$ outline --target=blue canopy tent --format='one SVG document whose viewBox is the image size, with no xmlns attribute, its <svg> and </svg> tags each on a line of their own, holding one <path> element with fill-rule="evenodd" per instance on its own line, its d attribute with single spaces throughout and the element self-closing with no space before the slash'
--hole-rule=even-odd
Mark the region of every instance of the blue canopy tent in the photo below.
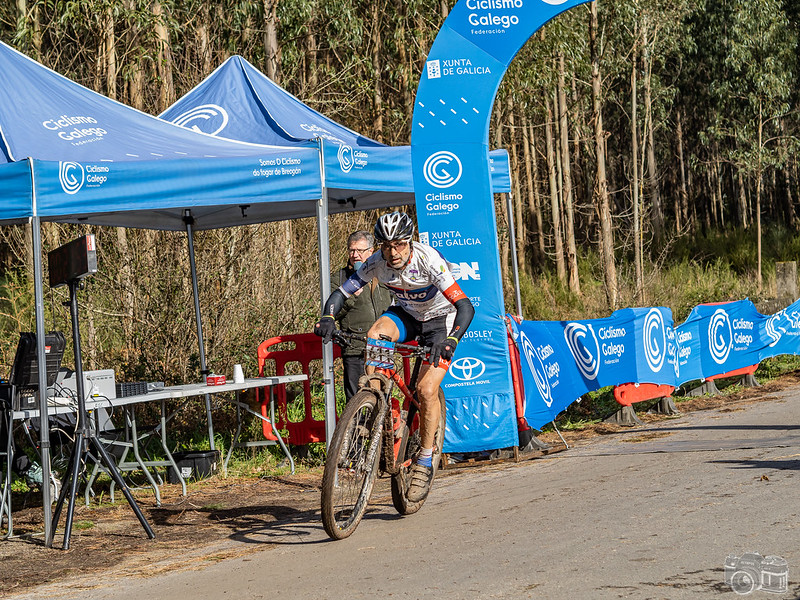
<svg viewBox="0 0 800 600">
<path fill-rule="evenodd" d="M 332 213 L 354 207 L 360 210 L 415 203 L 410 146 L 390 147 L 361 135 L 317 112 L 276 84 L 241 56 L 232 56 L 197 86 L 160 115 L 164 119 L 199 132 L 246 142 L 294 146 L 315 140 L 319 142 L 323 159 L 322 182 L 323 195 L 330 200 L 326 205 Z M 326 427 L 329 440 L 335 423 L 335 402 L 333 384 L 333 353 L 328 344 L 323 351 L 323 364 L 326 404 Z M 327 229 L 327 214 L 319 214 L 318 219 L 320 250 L 320 290 L 323 301 L 330 295 L 330 266 Z M 489 153 L 494 191 L 498 193 L 510 191 L 508 154 L 504 149 Z"/>
<path fill-rule="evenodd" d="M 181 128 L 118 103 L 81 86 L 48 69 L 0 42 L 0 69 L 5 83 L 0 88 L 0 194 L 4 210 L 0 220 L 4 224 L 32 221 L 37 349 L 40 366 L 45 364 L 40 220 L 187 231 L 189 235 L 192 278 L 196 290 L 191 230 L 260 222 L 314 213 L 321 197 L 319 148 L 313 143 L 276 147 L 223 140 Z M 44 480 L 49 478 L 46 394 L 39 394 Z M 53 540 L 49 508 L 45 508 L 45 533 L 49 544 Z M 39 389 L 46 389 L 46 369 L 39 369 Z M 43 486 L 44 506 L 49 507 L 49 486 Z M 198 337 L 202 340 L 197 299 Z"/>
<path fill-rule="evenodd" d="M 199 132 L 245 142 L 290 146 L 324 139 L 323 147 L 325 184 L 332 213 L 349 204 L 365 209 L 414 203 L 410 146 L 390 147 L 361 135 L 319 113 L 276 84 L 241 56 L 234 56 L 228 59 L 204 80 L 160 115 L 164 119 Z M 505 150 L 490 151 L 494 192 L 502 193 L 510 191 L 510 182 L 508 156 Z"/>
</svg>

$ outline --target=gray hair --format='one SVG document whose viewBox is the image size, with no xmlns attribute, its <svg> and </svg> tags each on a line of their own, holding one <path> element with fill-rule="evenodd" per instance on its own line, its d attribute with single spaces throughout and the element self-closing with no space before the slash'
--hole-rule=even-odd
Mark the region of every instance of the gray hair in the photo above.
<svg viewBox="0 0 800 600">
<path fill-rule="evenodd" d="M 366 241 L 369 247 L 372 248 L 375 246 L 375 241 L 373 235 L 367 231 L 359 230 L 352 233 L 348 238 L 348 247 L 355 242 L 362 240 Z"/>
</svg>

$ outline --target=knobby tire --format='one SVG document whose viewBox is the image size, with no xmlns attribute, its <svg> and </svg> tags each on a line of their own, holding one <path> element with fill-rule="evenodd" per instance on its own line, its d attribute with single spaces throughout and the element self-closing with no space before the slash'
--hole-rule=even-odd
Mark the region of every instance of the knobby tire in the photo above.
<svg viewBox="0 0 800 600">
<path fill-rule="evenodd" d="M 321 511 L 324 528 L 331 538 L 339 540 L 351 535 L 364 515 L 376 476 L 380 453 L 385 402 L 379 401 L 375 391 L 361 390 L 349 400 L 335 428 L 328 451 L 322 480 Z"/>
<path fill-rule="evenodd" d="M 415 502 L 409 502 L 407 498 L 407 492 L 410 485 L 410 467 L 405 467 L 401 465 L 399 471 L 392 476 L 391 483 L 392 500 L 395 508 L 401 515 L 411 515 L 418 511 L 424 503 L 425 499 Z M 413 421 L 413 415 L 405 423 L 397 460 L 401 463 L 411 459 L 420 448 L 420 442 L 419 429 L 410 435 L 410 426 Z M 434 475 L 434 481 L 441 459 L 445 430 L 446 416 L 445 398 L 443 391 L 439 389 L 440 417 L 435 437 L 433 461 Z"/>
</svg>

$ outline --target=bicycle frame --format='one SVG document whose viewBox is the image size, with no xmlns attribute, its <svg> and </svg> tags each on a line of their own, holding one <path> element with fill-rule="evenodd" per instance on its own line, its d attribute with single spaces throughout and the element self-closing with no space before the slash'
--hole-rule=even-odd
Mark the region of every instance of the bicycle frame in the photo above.
<svg viewBox="0 0 800 600">
<path fill-rule="evenodd" d="M 376 367 L 373 375 L 368 377 L 380 380 L 382 390 L 390 409 L 386 414 L 384 433 L 384 449 L 382 471 L 391 474 L 396 474 L 401 467 L 410 465 L 410 458 L 399 465 L 397 461 L 400 454 L 403 438 L 397 434 L 407 423 L 411 433 L 417 430 L 419 426 L 420 403 L 415 396 L 415 389 L 422 363 L 422 359 L 427 355 L 426 349 L 412 344 L 400 344 L 394 343 L 394 347 L 403 358 L 404 364 L 411 357 L 416 358 L 411 376 L 407 385 L 400 373 L 406 374 L 407 364 L 401 372 L 396 368 Z M 396 385 L 404 397 L 402 401 L 392 396 L 392 384 Z M 383 378 L 375 377 L 374 374 L 383 375 Z"/>
</svg>

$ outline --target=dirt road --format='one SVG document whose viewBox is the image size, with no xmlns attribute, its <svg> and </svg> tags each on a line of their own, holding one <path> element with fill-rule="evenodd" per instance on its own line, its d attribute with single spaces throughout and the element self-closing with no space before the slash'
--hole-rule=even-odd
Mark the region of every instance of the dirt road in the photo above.
<svg viewBox="0 0 800 600">
<path fill-rule="evenodd" d="M 238 547 L 242 556 L 217 560 L 213 552 L 202 561 L 192 561 L 187 569 L 160 573 L 156 563 L 152 577 L 124 573 L 69 579 L 12 598 L 141 599 L 254 598 L 306 599 L 313 598 L 510 599 L 545 598 L 549 600 L 621 598 L 664 599 L 736 597 L 724 580 L 723 564 L 727 556 L 753 551 L 785 558 L 789 569 L 788 591 L 769 598 L 800 597 L 800 508 L 800 388 L 794 386 L 758 403 L 729 404 L 725 408 L 693 413 L 590 442 L 544 459 L 478 470 L 466 470 L 439 480 L 423 510 L 412 517 L 398 518 L 387 496 L 379 497 L 352 538 L 338 542 L 328 541 L 315 514 L 303 513 L 266 525 L 257 521 L 225 544 L 226 552 Z M 762 590 L 753 592 L 751 597 L 765 597 Z"/>
</svg>

